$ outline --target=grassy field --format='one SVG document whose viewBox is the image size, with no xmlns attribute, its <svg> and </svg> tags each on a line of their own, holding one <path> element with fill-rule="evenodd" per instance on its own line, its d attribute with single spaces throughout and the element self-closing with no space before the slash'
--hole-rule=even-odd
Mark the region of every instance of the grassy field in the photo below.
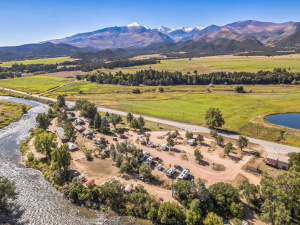
<svg viewBox="0 0 300 225">
<path fill-rule="evenodd" d="M 294 72 L 300 72 L 300 57 L 299 53 L 294 55 L 279 56 L 269 57 L 248 57 L 226 56 L 217 56 L 197 58 L 192 58 L 190 62 L 189 59 L 181 59 L 161 60 L 160 64 L 145 65 L 126 68 L 116 68 L 112 70 L 103 70 L 108 71 L 116 72 L 121 70 L 125 73 L 133 73 L 138 70 L 151 68 L 157 70 L 180 71 L 184 73 L 188 71 L 192 74 L 196 69 L 200 73 L 207 73 L 215 71 L 246 71 L 253 72 L 261 70 L 272 70 L 275 68 L 290 68 Z"/>
<path fill-rule="evenodd" d="M 26 76 L 28 77 L 23 77 L 7 79 L 1 79 L 0 82 L 0 87 L 3 87 L 31 93 L 40 93 L 50 89 L 64 84 L 71 81 L 73 79 L 62 78 L 56 77 L 36 76 Z"/>
<path fill-rule="evenodd" d="M 9 67 L 16 63 L 19 64 L 27 65 L 32 64 L 47 64 L 58 63 L 62 62 L 67 61 L 71 58 L 69 57 L 57 57 L 55 58 L 51 58 L 39 59 L 31 60 L 15 61 L 3 62 L 0 66 L 7 67 Z"/>
<path fill-rule="evenodd" d="M 0 101 L 0 112 L 5 114 L 2 116 L 0 116 L 0 129 L 10 124 L 11 121 L 20 119 L 22 116 L 22 105 L 25 105 L 28 111 L 32 106 L 26 105 L 27 104 L 18 103 L 7 101 Z"/>
</svg>

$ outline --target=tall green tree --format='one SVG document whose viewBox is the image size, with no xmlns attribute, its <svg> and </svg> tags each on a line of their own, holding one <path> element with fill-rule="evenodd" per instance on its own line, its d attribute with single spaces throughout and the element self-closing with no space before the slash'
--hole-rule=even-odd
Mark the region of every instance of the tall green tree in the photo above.
<svg viewBox="0 0 300 225">
<path fill-rule="evenodd" d="M 46 130 L 50 124 L 50 120 L 48 115 L 44 113 L 38 113 L 37 118 L 36 116 L 37 127 L 40 128 L 44 128 L 42 129 Z"/>
<path fill-rule="evenodd" d="M 95 114 L 94 121 L 94 128 L 98 130 L 101 128 L 101 117 L 99 113 L 98 112 Z"/>
<path fill-rule="evenodd" d="M 69 170 L 69 169 L 71 162 L 71 157 L 69 149 L 67 144 L 65 144 L 58 148 L 54 149 L 51 153 L 51 157 L 54 167 L 64 176 L 66 176 Z"/>
<path fill-rule="evenodd" d="M 224 119 L 223 119 L 221 111 L 217 108 L 209 108 L 206 112 L 205 118 L 206 122 L 206 126 L 207 125 L 210 127 L 214 128 L 223 126 L 225 123 Z"/>
<path fill-rule="evenodd" d="M 220 182 L 214 184 L 209 187 L 209 190 L 215 203 L 215 211 L 219 214 L 224 216 L 228 216 L 240 218 L 243 216 L 243 206 L 239 198 L 239 193 L 237 189 L 232 186 L 233 185 L 226 183 Z"/>
<path fill-rule="evenodd" d="M 106 133 L 109 132 L 110 128 L 110 126 L 108 120 L 104 119 L 103 121 L 102 119 L 101 126 L 101 131 L 102 133 Z"/>
<path fill-rule="evenodd" d="M 190 209 L 188 211 L 187 209 L 186 218 L 185 222 L 189 225 L 193 225 L 200 224 L 202 220 L 202 214 L 201 207 L 201 203 L 199 199 L 194 199 L 191 203 L 190 205 Z"/>
<path fill-rule="evenodd" d="M 248 146 L 248 144 L 249 140 L 245 137 L 243 136 L 239 136 L 239 139 L 237 141 L 237 145 L 242 151 L 243 149 L 244 148 Z"/>
<path fill-rule="evenodd" d="M 185 215 L 183 211 L 180 206 L 176 203 L 169 202 L 165 202 L 161 204 L 158 211 L 158 216 L 157 218 L 160 223 L 167 224 L 177 224 L 179 225 L 184 224 L 185 220 Z"/>
<path fill-rule="evenodd" d="M 60 108 L 64 107 L 65 105 L 66 107 L 65 100 L 65 99 L 63 95 L 58 95 L 57 98 L 57 103 Z"/>
<path fill-rule="evenodd" d="M 111 123 L 112 123 L 115 130 L 116 130 L 116 128 L 117 124 L 121 123 L 122 119 L 120 115 L 115 115 L 117 114 L 112 113 L 109 118 Z"/>
<path fill-rule="evenodd" d="M 144 130 L 145 122 L 144 118 L 140 116 L 138 119 L 138 127 L 141 131 Z"/>
<path fill-rule="evenodd" d="M 152 178 L 152 170 L 150 166 L 151 165 L 149 165 L 144 162 L 143 162 L 139 169 L 139 173 L 144 179 L 148 179 Z"/>
<path fill-rule="evenodd" d="M 225 146 L 224 150 L 224 154 L 226 154 L 228 156 L 232 148 L 232 143 L 230 142 L 228 142 Z"/>
<path fill-rule="evenodd" d="M 128 125 L 129 124 L 130 124 L 134 117 L 133 116 L 131 113 L 128 113 L 126 117 Z"/>
<path fill-rule="evenodd" d="M 169 138 L 167 141 L 167 145 L 170 149 L 171 151 L 174 146 L 175 145 L 174 142 L 173 138 Z"/>
<path fill-rule="evenodd" d="M 194 155 L 197 162 L 200 163 L 203 158 L 203 156 L 201 152 L 202 151 L 200 151 L 197 149 L 194 150 Z"/>
<path fill-rule="evenodd" d="M 57 147 L 57 143 L 55 142 L 56 138 L 52 133 L 43 132 L 35 136 L 34 145 L 37 152 L 45 153 L 47 158 L 50 159 L 51 159 L 51 154 L 52 150 L 56 148 Z"/>
<path fill-rule="evenodd" d="M 0 176 L 0 214 L 8 211 L 9 210 L 10 210 L 14 203 L 13 201 L 16 200 L 17 197 L 19 193 L 16 191 L 16 187 L 14 182 L 11 181 L 6 178 Z"/>
<path fill-rule="evenodd" d="M 223 223 L 222 218 L 220 218 L 217 216 L 218 215 L 212 212 L 211 212 L 209 213 L 208 213 L 204 221 L 203 222 L 204 225 L 223 225 Z"/>
<path fill-rule="evenodd" d="M 224 138 L 220 135 L 218 135 L 216 141 L 217 145 L 222 146 L 224 143 Z"/>
<path fill-rule="evenodd" d="M 202 143 L 204 140 L 204 139 L 203 135 L 199 134 L 198 135 L 196 138 L 196 141 L 200 143 L 201 145 Z"/>
</svg>

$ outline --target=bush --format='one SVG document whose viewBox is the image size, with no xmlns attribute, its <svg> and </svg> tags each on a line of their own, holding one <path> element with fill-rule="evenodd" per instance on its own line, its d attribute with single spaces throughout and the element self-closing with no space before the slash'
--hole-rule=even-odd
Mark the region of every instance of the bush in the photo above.
<svg viewBox="0 0 300 225">
<path fill-rule="evenodd" d="M 213 167 L 214 170 L 217 171 L 225 171 L 226 169 L 226 167 L 224 165 L 220 164 L 215 164 Z"/>
<path fill-rule="evenodd" d="M 132 92 L 132 93 L 137 94 L 141 93 L 140 89 L 136 88 L 137 89 L 133 89 Z"/>
<path fill-rule="evenodd" d="M 240 93 L 245 93 L 244 88 L 243 86 L 238 86 L 235 88 L 235 92 Z"/>
<path fill-rule="evenodd" d="M 93 159 L 91 152 L 92 151 L 86 150 L 84 153 L 88 161 L 94 160 Z"/>
<path fill-rule="evenodd" d="M 27 159 L 29 162 L 33 162 L 35 158 L 35 155 L 31 152 L 30 151 L 27 155 Z"/>
</svg>

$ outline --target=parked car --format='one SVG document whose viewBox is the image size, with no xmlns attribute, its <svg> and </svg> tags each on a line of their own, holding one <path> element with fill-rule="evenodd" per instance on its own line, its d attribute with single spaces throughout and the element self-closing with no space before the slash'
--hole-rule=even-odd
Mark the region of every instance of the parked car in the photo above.
<svg viewBox="0 0 300 225">
<path fill-rule="evenodd" d="M 142 176 L 138 175 L 137 174 L 137 179 L 142 180 L 140 181 L 144 181 L 144 178 Z"/>
<path fill-rule="evenodd" d="M 164 165 L 160 164 L 157 166 L 158 171 L 159 170 L 162 170 L 164 168 L 162 166 Z"/>
<path fill-rule="evenodd" d="M 151 148 L 152 148 L 156 147 L 153 142 L 149 142 L 151 143 L 149 144 Z"/>
<path fill-rule="evenodd" d="M 179 170 L 182 171 L 184 169 L 182 167 L 176 164 L 175 163 L 174 167 Z"/>
</svg>

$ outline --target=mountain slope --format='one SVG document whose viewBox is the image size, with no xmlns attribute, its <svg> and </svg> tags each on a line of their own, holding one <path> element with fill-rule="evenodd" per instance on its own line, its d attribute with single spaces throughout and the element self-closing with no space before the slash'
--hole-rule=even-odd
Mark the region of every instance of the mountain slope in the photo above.
<svg viewBox="0 0 300 225">
<path fill-rule="evenodd" d="M 283 39 L 276 43 L 276 47 L 291 48 L 295 48 L 299 49 L 300 47 L 300 31 L 297 32 Z"/>
<path fill-rule="evenodd" d="M 143 47 L 148 45 L 154 43 L 165 41 L 173 41 L 170 37 L 158 31 L 154 31 L 146 27 L 142 26 L 137 23 L 133 23 L 126 26 L 120 27 L 110 27 L 103 29 L 91 32 L 79 34 L 73 36 L 55 40 L 51 40 L 50 42 L 55 43 L 63 43 L 70 44 L 74 46 L 82 48 L 85 47 L 92 47 L 98 49 L 106 49 L 108 48 L 113 49 L 118 48 L 139 47 Z"/>
<path fill-rule="evenodd" d="M 83 51 L 82 49 L 66 44 L 55 44 L 48 42 L 40 44 L 30 44 L 18 46 L 8 47 L 0 47 L 0 60 L 5 60 L 5 61 L 9 60 L 26 59 L 38 57 L 49 57 L 68 56 Z"/>
</svg>

